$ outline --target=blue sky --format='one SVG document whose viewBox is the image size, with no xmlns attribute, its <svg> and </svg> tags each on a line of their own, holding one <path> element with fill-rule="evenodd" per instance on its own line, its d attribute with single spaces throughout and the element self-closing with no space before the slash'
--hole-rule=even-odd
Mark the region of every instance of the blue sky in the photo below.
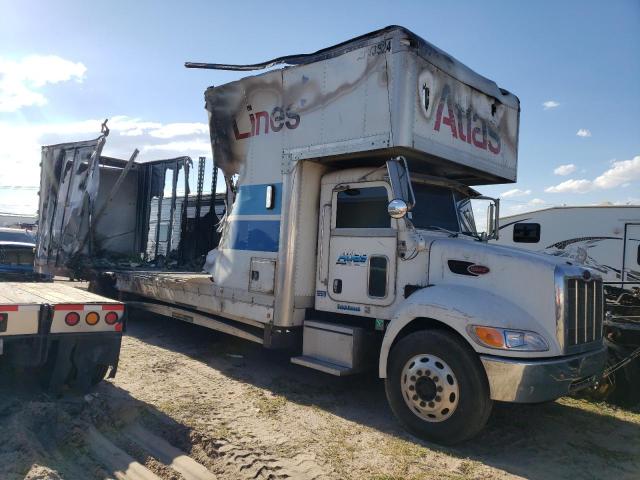
<svg viewBox="0 0 640 480">
<path fill-rule="evenodd" d="M 521 107 L 518 184 L 482 187 L 484 193 L 503 196 L 508 214 L 557 204 L 640 203 L 640 0 L 514 2 L 510 1 L 402 2 L 224 2 L 202 1 L 162 2 L 112 0 L 108 2 L 65 1 L 47 2 L 0 0 L 0 165 L 0 209 L 34 210 L 38 178 L 39 144 L 95 137 L 100 119 L 108 117 L 114 129 L 106 152 L 126 158 L 135 147 L 141 148 L 141 159 L 164 158 L 180 154 L 210 155 L 203 99 L 203 89 L 241 77 L 236 73 L 183 69 L 184 60 L 250 64 L 285 54 L 309 52 L 393 23 L 407 27 L 520 97 Z"/>
</svg>

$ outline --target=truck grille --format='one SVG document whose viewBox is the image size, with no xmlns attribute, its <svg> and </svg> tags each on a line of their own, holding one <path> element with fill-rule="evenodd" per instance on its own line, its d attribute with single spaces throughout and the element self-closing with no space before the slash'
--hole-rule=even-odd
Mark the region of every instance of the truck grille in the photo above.
<svg viewBox="0 0 640 480">
<path fill-rule="evenodd" d="M 598 280 L 586 281 L 582 279 L 571 278 L 567 279 L 565 300 L 566 304 L 565 319 L 565 344 L 568 348 L 597 341 L 602 338 L 603 306 L 603 293 L 602 282 Z"/>
</svg>

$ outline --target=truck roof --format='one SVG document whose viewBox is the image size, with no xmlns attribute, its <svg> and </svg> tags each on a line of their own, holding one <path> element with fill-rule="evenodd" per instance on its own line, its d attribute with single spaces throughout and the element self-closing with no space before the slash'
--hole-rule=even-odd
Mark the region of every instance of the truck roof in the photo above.
<svg viewBox="0 0 640 480">
<path fill-rule="evenodd" d="M 413 171 L 448 178 L 469 185 L 512 182 L 516 180 L 519 119 L 519 99 L 492 81 L 470 69 L 450 55 L 403 27 L 390 26 L 308 54 L 286 56 L 251 65 L 188 63 L 187 67 L 248 71 L 282 65 L 286 67 L 206 89 L 205 98 L 215 162 L 226 175 L 241 174 L 245 182 L 254 183 L 268 171 L 282 171 L 284 161 L 290 167 L 298 161 L 308 159 L 337 166 L 375 166 L 392 156 L 405 155 Z"/>
</svg>

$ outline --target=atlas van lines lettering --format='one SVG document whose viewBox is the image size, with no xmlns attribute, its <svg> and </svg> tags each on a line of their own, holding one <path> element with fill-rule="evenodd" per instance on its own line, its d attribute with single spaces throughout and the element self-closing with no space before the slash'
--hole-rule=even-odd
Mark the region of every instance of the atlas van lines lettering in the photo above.
<svg viewBox="0 0 640 480">
<path fill-rule="evenodd" d="M 260 135 L 261 127 L 264 126 L 264 135 L 269 134 L 270 131 L 279 132 L 285 126 L 292 130 L 297 128 L 300 123 L 300 116 L 293 110 L 292 105 L 285 107 L 277 106 L 273 108 L 270 114 L 266 111 L 260 111 L 255 113 L 249 113 L 249 118 L 251 125 L 251 130 L 247 132 L 240 132 L 237 123 L 234 118 L 233 126 L 235 139 L 240 140 Z M 247 108 L 248 112 L 252 110 L 252 106 L 248 104 Z"/>
<path fill-rule="evenodd" d="M 451 98 L 451 90 L 449 85 L 445 85 L 442 92 L 438 106 L 434 126 L 434 130 L 439 132 L 442 124 L 448 126 L 451 132 L 452 138 L 471 144 L 480 149 L 487 150 L 496 155 L 500 153 L 501 147 L 501 141 L 498 133 L 489 126 L 485 120 L 481 118 L 470 107 L 465 110 L 459 105 L 452 102 Z M 445 103 L 447 107 L 446 114 L 443 118 L 443 112 Z M 492 107 L 492 113 L 495 113 L 495 103 Z"/>
</svg>

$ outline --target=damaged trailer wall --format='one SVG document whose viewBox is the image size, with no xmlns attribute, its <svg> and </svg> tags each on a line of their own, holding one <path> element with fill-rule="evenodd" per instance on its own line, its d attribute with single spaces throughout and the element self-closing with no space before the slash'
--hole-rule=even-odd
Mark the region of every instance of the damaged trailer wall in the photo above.
<svg viewBox="0 0 640 480">
<path fill-rule="evenodd" d="M 216 246 L 219 238 L 216 228 L 224 211 L 224 193 L 214 197 L 210 194 L 217 180 L 217 172 L 212 161 L 201 158 L 198 164 L 199 175 L 195 194 L 190 193 L 190 169 L 192 162 L 189 156 L 143 163 L 135 162 L 136 151 L 129 161 L 100 155 L 107 136 L 103 135 L 95 140 L 43 147 L 42 162 L 40 212 L 39 220 L 41 232 L 37 247 L 36 266 L 38 271 L 57 275 L 90 278 L 95 271 L 108 269 L 161 268 L 200 271 L 207 252 Z M 211 183 L 204 181 L 204 171 L 210 174 Z M 214 216 L 209 212 L 215 203 Z"/>
</svg>

